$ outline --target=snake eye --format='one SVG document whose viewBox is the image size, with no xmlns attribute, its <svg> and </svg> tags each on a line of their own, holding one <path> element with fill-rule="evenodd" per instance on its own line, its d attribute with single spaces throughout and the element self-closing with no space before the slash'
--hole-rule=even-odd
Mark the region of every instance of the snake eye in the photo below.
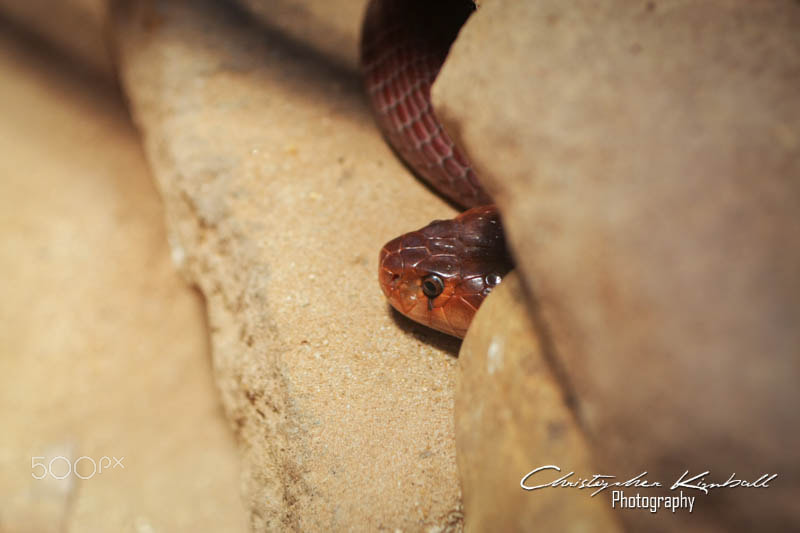
<svg viewBox="0 0 800 533">
<path fill-rule="evenodd" d="M 437 297 L 443 292 L 444 288 L 444 284 L 442 280 L 439 276 L 433 275 L 429 275 L 424 278 L 422 282 L 422 290 L 426 297 L 433 299 Z"/>
<path fill-rule="evenodd" d="M 490 273 L 492 274 L 488 274 L 485 278 L 485 282 L 487 286 L 492 287 L 496 286 L 500 283 L 502 279 L 501 276 L 495 273 Z"/>
</svg>

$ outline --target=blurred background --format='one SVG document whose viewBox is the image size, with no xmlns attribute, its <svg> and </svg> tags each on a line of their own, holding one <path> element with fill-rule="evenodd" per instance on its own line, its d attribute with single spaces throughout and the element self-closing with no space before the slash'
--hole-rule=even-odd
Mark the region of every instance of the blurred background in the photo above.
<svg viewBox="0 0 800 533">
<path fill-rule="evenodd" d="M 177 274 L 169 254 L 162 205 L 115 77 L 105 35 L 106 1 L 28 2 L 0 1 L 0 263 L 0 532 L 96 531 L 244 531 L 246 522 L 239 486 L 239 468 L 233 438 L 225 420 L 211 376 L 211 364 L 202 297 Z"/>
</svg>

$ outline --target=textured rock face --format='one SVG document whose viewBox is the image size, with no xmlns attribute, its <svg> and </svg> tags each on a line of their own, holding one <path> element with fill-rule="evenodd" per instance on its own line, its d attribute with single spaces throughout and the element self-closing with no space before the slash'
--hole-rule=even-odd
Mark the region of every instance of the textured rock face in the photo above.
<svg viewBox="0 0 800 533">
<path fill-rule="evenodd" d="M 687 4 L 682 2 L 613 3 L 511 2 L 490 1 L 467 23 L 434 90 L 434 102 L 470 155 L 500 204 L 516 255 L 552 344 L 550 356 L 562 370 L 576 401 L 578 418 L 589 439 L 597 469 L 622 476 L 646 471 L 670 484 L 687 469 L 695 473 L 711 470 L 708 481 L 724 482 L 732 472 L 751 480 L 768 471 L 779 475 L 771 490 L 723 490 L 699 500 L 688 522 L 693 527 L 785 526 L 800 521 L 796 508 L 786 504 L 800 493 L 800 435 L 796 415 L 800 305 L 800 263 L 798 203 L 800 196 L 800 102 L 796 95 L 800 80 L 800 6 L 796 2 Z M 671 513 L 627 513 L 620 515 L 639 527 L 673 527 Z"/>
<path fill-rule="evenodd" d="M 207 298 L 217 381 L 244 453 L 246 493 L 255 530 L 439 529 L 458 523 L 459 496 L 452 414 L 456 342 L 398 318 L 389 311 L 376 281 L 379 246 L 405 228 L 419 227 L 434 218 L 452 216 L 454 211 L 408 175 L 378 134 L 366 107 L 357 73 L 333 69 L 328 60 L 268 32 L 233 11 L 211 3 L 160 2 L 142 12 L 119 13 L 123 80 L 170 214 L 171 241 L 188 277 L 198 284 Z"/>
</svg>

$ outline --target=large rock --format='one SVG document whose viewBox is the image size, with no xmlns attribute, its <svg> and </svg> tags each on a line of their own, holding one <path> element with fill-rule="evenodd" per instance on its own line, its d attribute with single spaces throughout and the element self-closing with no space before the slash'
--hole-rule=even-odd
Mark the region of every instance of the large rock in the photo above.
<svg viewBox="0 0 800 533">
<path fill-rule="evenodd" d="M 118 13 L 122 78 L 166 204 L 173 253 L 207 298 L 217 382 L 243 451 L 247 500 L 255 530 L 440 529 L 460 523 L 460 501 L 455 459 L 453 400 L 457 342 L 397 317 L 389 309 L 375 280 L 380 245 L 400 232 L 455 213 L 407 173 L 376 132 L 355 73 L 346 73 L 216 2 L 173 2 L 138 3 L 139 11 Z"/>
<path fill-rule="evenodd" d="M 533 524 L 541 531 L 608 532 L 621 530 L 604 498 L 590 497 L 590 490 L 581 491 L 552 488 L 524 491 L 520 486 L 524 476 L 535 469 L 555 465 L 562 469 L 560 474 L 549 468 L 524 480 L 526 486 L 534 486 L 556 478 L 572 470 L 584 474 L 593 472 L 592 455 L 568 405 L 568 400 L 545 354 L 546 343 L 530 318 L 524 289 L 516 273 L 511 273 L 481 306 L 460 349 L 455 414 L 459 471 L 461 476 L 467 531 L 529 531 Z"/>
<path fill-rule="evenodd" d="M 697 529 L 772 528 L 800 525 L 798 507 L 790 503 L 800 497 L 800 428 L 797 417 L 800 337 L 800 249 L 797 245 L 800 232 L 800 99 L 800 3 L 787 1 L 766 3 L 738 2 L 509 2 L 487 1 L 465 26 L 434 89 L 434 101 L 452 133 L 462 141 L 502 210 L 514 253 L 536 306 L 540 330 L 550 341 L 547 357 L 563 372 L 565 390 L 575 398 L 575 413 L 590 442 L 597 470 L 622 477 L 648 470 L 648 478 L 670 485 L 687 469 L 694 473 L 711 470 L 705 481 L 723 482 L 733 473 L 751 481 L 768 472 L 779 474 L 769 489 L 719 489 L 698 499 L 693 515 L 626 511 L 619 516 L 643 529 L 676 527 L 675 519 Z"/>
</svg>

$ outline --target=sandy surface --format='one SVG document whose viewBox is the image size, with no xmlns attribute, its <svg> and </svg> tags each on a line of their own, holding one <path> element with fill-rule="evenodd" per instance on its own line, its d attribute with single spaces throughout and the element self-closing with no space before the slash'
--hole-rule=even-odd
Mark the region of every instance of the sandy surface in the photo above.
<svg viewBox="0 0 800 533">
<path fill-rule="evenodd" d="M 453 430 L 453 395 L 457 342 L 397 317 L 387 305 L 375 280 L 379 247 L 404 229 L 412 229 L 455 212 L 407 173 L 378 134 L 364 100 L 357 73 L 335 67 L 325 57 L 267 30 L 233 10 L 206 3 L 158 2 L 139 11 L 119 13 L 123 81 L 167 207 L 173 253 L 207 297 L 216 374 L 224 403 L 242 444 L 248 503 L 256 529 L 294 528 L 302 530 L 421 529 L 458 523 L 459 492 Z"/>
</svg>

